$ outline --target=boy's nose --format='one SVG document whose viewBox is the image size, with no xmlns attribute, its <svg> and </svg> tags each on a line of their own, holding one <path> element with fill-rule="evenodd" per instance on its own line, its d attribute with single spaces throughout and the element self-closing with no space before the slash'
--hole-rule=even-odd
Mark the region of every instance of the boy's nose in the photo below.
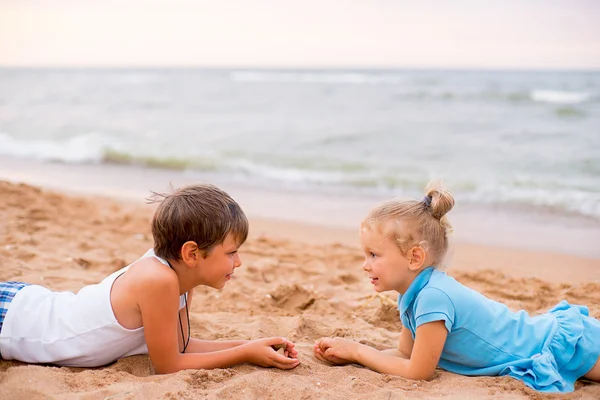
<svg viewBox="0 0 600 400">
<path fill-rule="evenodd" d="M 242 264 L 241 259 L 237 253 L 236 254 L 234 260 L 234 268 L 240 267 Z"/>
</svg>

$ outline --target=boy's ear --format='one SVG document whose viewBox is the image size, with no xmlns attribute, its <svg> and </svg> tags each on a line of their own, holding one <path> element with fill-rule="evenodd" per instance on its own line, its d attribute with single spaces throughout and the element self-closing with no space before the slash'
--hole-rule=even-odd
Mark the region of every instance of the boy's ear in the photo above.
<svg viewBox="0 0 600 400">
<path fill-rule="evenodd" d="M 409 264 L 409 269 L 415 271 L 420 270 L 424 264 L 427 254 L 425 250 L 420 246 L 415 246 L 409 250 L 408 256 Z"/>
<path fill-rule="evenodd" d="M 189 241 L 184 243 L 181 249 L 181 256 L 184 263 L 189 266 L 192 267 L 196 265 L 198 260 L 201 256 L 201 253 L 195 241 Z"/>
</svg>

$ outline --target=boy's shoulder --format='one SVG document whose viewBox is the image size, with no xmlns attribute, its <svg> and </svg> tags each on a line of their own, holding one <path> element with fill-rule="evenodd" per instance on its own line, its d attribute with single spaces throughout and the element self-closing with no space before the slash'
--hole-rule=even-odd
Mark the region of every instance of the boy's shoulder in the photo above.
<svg viewBox="0 0 600 400">
<path fill-rule="evenodd" d="M 130 280 L 133 286 L 142 288 L 143 289 L 155 289 L 166 288 L 174 285 L 178 286 L 178 281 L 177 274 L 169 267 L 162 263 L 156 257 L 144 257 L 132 264 L 127 271 Z"/>
</svg>

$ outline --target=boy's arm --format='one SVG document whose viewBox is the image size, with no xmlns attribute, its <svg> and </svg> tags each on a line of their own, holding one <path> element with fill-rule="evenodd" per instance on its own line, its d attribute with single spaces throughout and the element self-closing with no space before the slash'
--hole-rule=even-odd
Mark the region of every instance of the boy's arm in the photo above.
<svg viewBox="0 0 600 400">
<path fill-rule="evenodd" d="M 190 337 L 188 345 L 186 349 L 186 353 L 202 353 L 213 352 L 233 348 L 248 343 L 248 341 L 246 340 L 214 341 L 197 339 Z M 187 336 L 190 331 L 188 328 L 189 321 L 188 320 L 188 314 L 185 307 L 179 311 L 179 317 L 181 321 L 181 325 L 177 324 L 179 343 L 179 347 L 180 351 L 183 351 L 184 344 L 182 339 L 185 335 L 187 341 Z M 188 310 L 191 310 L 193 298 L 193 290 L 190 290 L 187 295 L 187 302 Z M 183 326 L 184 335 L 182 335 L 181 328 Z"/>
<path fill-rule="evenodd" d="M 205 353 L 231 349 L 248 343 L 248 340 L 240 340 L 218 341 L 203 340 L 191 338 L 185 353 Z"/>
<path fill-rule="evenodd" d="M 179 301 L 179 287 L 177 277 L 173 271 L 156 269 L 144 275 L 138 282 L 145 290 L 138 290 L 138 305 L 141 312 L 146 342 L 150 358 L 156 372 L 160 374 L 176 372 L 183 369 L 195 368 L 206 369 L 226 367 L 246 361 L 246 356 L 243 351 L 228 350 L 205 354 L 181 354 L 179 347 L 181 339 L 178 317 Z"/>
<path fill-rule="evenodd" d="M 417 328 L 416 337 L 412 351 L 408 359 L 399 357 L 381 352 L 373 348 L 362 345 L 358 347 L 355 356 L 355 361 L 378 372 L 402 376 L 409 379 L 420 380 L 426 380 L 431 378 L 439 361 L 447 336 L 448 332 L 443 321 L 435 321 L 421 325 Z M 404 328 L 402 332 L 406 331 L 410 335 L 409 329 Z M 405 356 L 403 349 L 398 351 Z"/>
<path fill-rule="evenodd" d="M 179 350 L 178 322 L 179 294 L 179 286 L 177 277 L 173 271 L 162 269 L 152 269 L 148 268 L 145 274 L 139 277 L 135 289 L 139 308 L 141 312 L 146 342 L 150 358 L 157 374 L 171 373 L 186 369 L 205 369 L 222 368 L 246 362 L 262 366 L 273 366 L 284 369 L 292 368 L 298 365 L 298 360 L 285 357 L 271 349 L 272 345 L 287 343 L 284 338 L 271 338 L 258 340 L 233 348 L 205 353 L 199 353 L 181 354 Z"/>
</svg>

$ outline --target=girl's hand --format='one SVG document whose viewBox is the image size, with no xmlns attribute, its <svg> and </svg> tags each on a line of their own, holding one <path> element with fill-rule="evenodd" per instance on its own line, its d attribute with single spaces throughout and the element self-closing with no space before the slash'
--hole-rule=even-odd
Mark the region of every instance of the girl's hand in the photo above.
<svg viewBox="0 0 600 400">
<path fill-rule="evenodd" d="M 331 363 L 337 365 L 344 365 L 355 362 L 355 355 L 360 344 L 351 340 L 340 338 L 322 338 L 316 341 L 314 345 L 314 351 L 315 357 L 321 361 Z"/>
<path fill-rule="evenodd" d="M 299 364 L 299 360 L 297 359 L 298 353 L 293 342 L 281 337 L 268 338 L 253 340 L 239 347 L 246 353 L 246 358 L 249 363 L 264 367 L 276 367 L 282 369 L 290 369 L 294 368 Z M 284 345 L 286 349 L 283 355 L 277 352 L 272 346 L 277 346 Z"/>
</svg>

